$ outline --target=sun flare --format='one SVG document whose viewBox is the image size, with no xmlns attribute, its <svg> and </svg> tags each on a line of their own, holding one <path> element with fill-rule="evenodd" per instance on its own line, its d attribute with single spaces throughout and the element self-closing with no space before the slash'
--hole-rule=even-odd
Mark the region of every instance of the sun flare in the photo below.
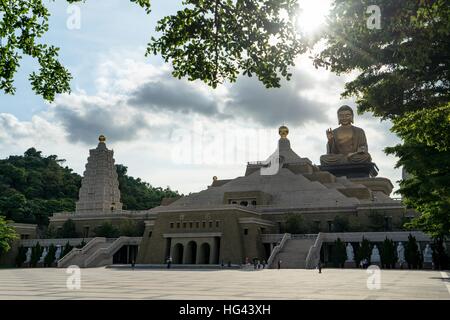
<svg viewBox="0 0 450 320">
<path fill-rule="evenodd" d="M 314 33 L 317 30 L 325 23 L 325 19 L 330 10 L 331 4 L 331 0 L 299 0 L 299 12 L 297 16 L 297 27 L 301 33 L 310 34 Z"/>
</svg>

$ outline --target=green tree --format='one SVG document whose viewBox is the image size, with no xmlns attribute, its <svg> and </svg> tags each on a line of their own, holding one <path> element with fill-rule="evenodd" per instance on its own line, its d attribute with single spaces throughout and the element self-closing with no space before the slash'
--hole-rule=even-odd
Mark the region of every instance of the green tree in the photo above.
<svg viewBox="0 0 450 320">
<path fill-rule="evenodd" d="M 60 258 L 61 259 L 71 251 L 72 251 L 73 248 L 74 247 L 70 245 L 69 241 L 67 241 L 66 245 L 65 245 L 63 250 L 62 251 Z"/>
<path fill-rule="evenodd" d="M 343 243 L 339 237 L 335 242 L 333 247 L 332 250 L 332 260 L 335 267 L 339 267 L 343 268 L 347 257 L 346 252 L 346 247 L 344 241 Z"/>
<path fill-rule="evenodd" d="M 72 77 L 68 70 L 58 61 L 58 47 L 37 42 L 45 35 L 49 28 L 48 20 L 50 15 L 49 11 L 45 6 L 42 0 L 1 0 L 0 3 L 0 82 L 0 89 L 9 94 L 15 94 L 14 77 L 20 65 L 19 61 L 25 56 L 31 57 L 37 61 L 40 67 L 38 72 L 32 72 L 29 77 L 30 82 L 35 93 L 43 96 L 45 100 L 53 101 L 56 93 L 70 92 L 69 83 Z M 130 0 L 145 8 L 148 13 L 150 9 L 149 0 Z M 83 0 L 67 0 L 70 3 L 79 2 Z"/>
<path fill-rule="evenodd" d="M 55 256 L 57 248 L 56 247 L 54 244 L 51 244 L 48 249 L 48 251 L 47 255 L 44 259 L 44 266 L 48 267 L 52 267 L 54 263 L 56 256 Z"/>
<path fill-rule="evenodd" d="M 7 219 L 10 219 L 14 221 L 23 221 L 24 216 L 25 212 L 26 202 L 26 198 L 20 193 L 14 190 L 10 190 L 10 192 L 6 192 L 0 199 L 0 209 L 3 213 Z"/>
<path fill-rule="evenodd" d="M 422 214 L 414 225 L 423 229 L 435 236 L 444 237 L 449 236 L 449 148 L 450 144 L 449 135 L 450 120 L 448 113 L 450 94 L 450 81 L 449 77 L 450 61 L 449 43 L 450 27 L 450 7 L 447 0 L 423 1 L 397 0 L 379 0 L 375 2 L 368 0 L 335 0 L 330 14 L 329 26 L 322 39 L 326 44 L 325 49 L 316 55 L 314 63 L 317 67 L 324 66 L 339 74 L 358 71 L 357 77 L 345 85 L 344 97 L 355 97 L 359 112 L 368 111 L 379 117 L 392 120 L 394 125 L 392 130 L 403 139 L 403 143 L 385 151 L 399 157 L 399 165 L 412 175 L 402 182 L 399 192 L 408 204 Z M 381 29 L 367 28 L 368 15 L 367 8 L 373 4 L 378 5 L 381 11 Z"/>
<path fill-rule="evenodd" d="M 167 16 L 158 21 L 156 31 L 163 33 L 158 39 L 153 38 L 148 47 L 148 54 L 155 54 L 160 53 L 166 62 L 170 61 L 173 66 L 173 75 L 179 78 L 187 76 L 191 80 L 200 79 L 214 88 L 225 80 L 235 81 L 240 72 L 250 77 L 255 74 L 266 87 L 280 87 L 281 75 L 289 80 L 291 75 L 288 71 L 289 67 L 294 65 L 294 60 L 297 55 L 306 51 L 306 46 L 295 27 L 295 14 L 298 8 L 296 0 L 220 0 L 208 1 L 186 0 L 183 2 L 186 7 L 175 15 Z M 282 12 L 288 13 L 283 17 Z M 274 39 L 278 40 L 272 43 Z"/>
<path fill-rule="evenodd" d="M 43 252 L 43 248 L 40 245 L 38 241 L 35 246 L 32 248 L 31 261 L 31 263 L 30 261 L 32 267 L 36 267 L 41 257 Z"/>
<path fill-rule="evenodd" d="M 120 230 L 110 222 L 104 222 L 99 226 L 94 229 L 94 233 L 96 237 L 114 238 L 118 238 L 120 235 Z"/>
<path fill-rule="evenodd" d="M 355 254 L 355 259 L 356 265 L 359 265 L 361 261 L 365 259 L 368 261 L 370 261 L 371 252 L 371 248 L 370 241 L 366 239 L 363 237 L 362 241 L 360 243 L 359 247 L 356 247 Z"/>
<path fill-rule="evenodd" d="M 60 238 L 77 238 L 79 237 L 79 233 L 76 231 L 76 227 L 75 224 L 72 219 L 67 219 L 69 220 L 66 220 L 57 234 L 57 237 Z"/>
<path fill-rule="evenodd" d="M 189 80 L 199 79 L 213 87 L 225 80 L 235 81 L 239 73 L 250 76 L 255 75 L 268 87 L 279 87 L 281 77 L 290 78 L 289 67 L 294 65 L 294 58 L 307 49 L 304 39 L 296 29 L 296 15 L 298 8 L 296 0 L 219 0 L 209 1 L 185 0 L 181 3 L 185 7 L 174 15 L 164 17 L 157 22 L 156 31 L 162 34 L 158 39 L 152 38 L 148 45 L 147 54 L 161 54 L 165 61 L 172 62 L 174 76 L 179 78 L 187 76 Z M 19 61 L 24 55 L 36 59 L 40 67 L 39 72 L 32 72 L 29 79 L 35 93 L 52 102 L 56 94 L 70 91 L 71 74 L 58 60 L 58 47 L 37 42 L 49 29 L 48 21 L 50 13 L 41 0 L 20 0 L 12 1 L 2 0 L 0 11 L 2 22 L 0 26 L 0 38 L 5 40 L 0 45 L 0 87 L 6 94 L 14 94 L 15 90 L 13 79 L 19 67 Z M 131 0 L 139 5 L 150 14 L 150 0 Z M 70 3 L 80 2 L 83 0 L 66 0 Z"/>
<path fill-rule="evenodd" d="M 49 222 L 49 217 L 53 212 L 68 211 L 73 211 L 78 194 L 78 190 L 81 184 L 81 178 L 78 174 L 73 173 L 71 169 L 62 167 L 64 160 L 59 159 L 54 155 L 43 157 L 40 151 L 30 147 L 22 156 L 11 156 L 6 159 L 0 160 L 0 210 L 8 219 L 12 219 L 16 222 L 31 223 L 36 223 L 40 226 L 46 226 Z M 11 175 L 11 171 L 18 173 Z"/>
<path fill-rule="evenodd" d="M 386 237 L 386 238 L 383 242 L 381 248 L 380 257 L 381 255 L 381 263 L 384 268 L 395 268 L 395 264 L 397 260 L 396 255 L 396 250 L 394 242 Z"/>
<path fill-rule="evenodd" d="M 56 212 L 71 212 L 75 210 L 75 203 L 78 199 L 78 194 L 82 178 L 71 169 L 63 166 L 65 159 L 60 159 L 55 155 L 45 156 L 34 148 L 30 148 L 21 156 L 12 156 L 0 160 L 0 212 L 8 219 L 23 223 L 36 223 L 43 230 L 49 223 L 49 217 Z M 117 169 L 122 200 L 125 209 L 132 210 L 145 210 L 160 205 L 163 198 L 179 197 L 179 193 L 168 188 L 154 187 L 138 178 L 134 178 L 127 175 L 127 168 L 122 165 L 116 165 Z M 51 233 L 48 237 L 56 237 L 55 230 L 46 230 Z"/>
<path fill-rule="evenodd" d="M 411 268 L 416 269 L 419 267 L 420 261 L 420 257 L 419 248 L 415 238 L 410 234 L 408 237 L 408 242 L 406 243 L 405 252 L 405 259 L 408 264 L 408 268 L 411 269 Z"/>
<path fill-rule="evenodd" d="M 18 254 L 17 254 L 15 262 L 16 262 L 16 266 L 20 268 L 26 260 L 26 256 L 27 248 L 22 246 L 21 245 L 18 249 Z"/>
<path fill-rule="evenodd" d="M 427 109 L 407 114 L 395 123 L 393 130 L 403 139 L 404 143 L 387 149 L 387 153 L 394 154 L 400 158 L 396 166 L 406 168 L 410 177 L 400 182 L 400 191 L 404 198 L 405 204 L 419 211 L 421 215 L 406 226 L 412 229 L 419 229 L 430 233 L 433 238 L 443 239 L 450 235 L 450 103 L 444 107 L 436 108 L 431 112 Z"/>
<path fill-rule="evenodd" d="M 119 232 L 120 236 L 139 237 L 143 235 L 145 227 L 145 225 L 142 221 L 138 222 L 130 220 L 124 220 L 119 226 Z"/>
<path fill-rule="evenodd" d="M 337 215 L 333 220 L 333 231 L 336 232 L 346 232 L 350 231 L 350 225 L 349 218 L 346 216 L 341 216 Z"/>
<path fill-rule="evenodd" d="M 343 97 L 357 96 L 358 111 L 371 111 L 376 116 L 394 119 L 407 112 L 433 108 L 448 103 L 450 96 L 450 85 L 448 72 L 450 59 L 448 48 L 448 38 L 450 34 L 450 9 L 446 0 L 420 1 L 400 0 L 396 1 L 384 0 L 373 1 L 367 0 L 335 0 L 329 18 L 329 27 L 322 37 L 328 44 L 315 58 L 315 66 L 326 66 L 338 74 L 347 73 L 357 70 L 361 71 L 356 78 L 346 84 Z M 374 4 L 378 5 L 381 11 L 381 29 L 367 28 L 368 17 L 367 8 Z"/>
<path fill-rule="evenodd" d="M 288 213 L 286 219 L 285 224 L 285 228 L 284 232 L 285 232 L 293 234 L 304 234 L 308 232 L 308 225 L 307 223 L 301 214 L 292 213 Z"/>
<path fill-rule="evenodd" d="M 146 210 L 160 205 L 163 198 L 171 198 L 180 196 L 177 191 L 172 191 L 168 186 L 165 190 L 160 187 L 153 187 L 148 183 L 143 181 L 139 178 L 134 178 L 127 175 L 127 167 L 123 165 L 117 164 L 116 169 L 118 174 L 119 186 L 121 193 L 121 200 L 124 205 L 124 209 L 131 210 Z"/>
<path fill-rule="evenodd" d="M 84 239 L 83 239 L 81 243 L 77 246 L 76 247 L 76 248 L 81 249 L 86 245 L 86 243 Z"/>
<path fill-rule="evenodd" d="M 45 236 L 43 236 L 47 239 L 50 239 L 57 238 L 58 233 L 57 232 L 57 231 L 53 225 L 51 226 L 49 226 L 45 231 Z"/>
<path fill-rule="evenodd" d="M 368 216 L 369 223 L 368 225 L 368 229 L 371 231 L 377 232 L 378 231 L 384 231 L 385 229 L 385 218 L 383 214 L 376 212 L 370 212 Z"/>
<path fill-rule="evenodd" d="M 432 244 L 433 254 L 433 262 L 436 270 L 447 270 L 449 266 L 449 257 L 444 246 L 444 244 L 442 238 L 437 238 L 439 239 L 435 239 L 434 243 Z"/>
<path fill-rule="evenodd" d="M 19 238 L 17 233 L 16 232 L 15 228 L 10 225 L 10 221 L 5 220 L 4 217 L 0 216 L 0 256 L 8 252 L 11 248 L 11 244 L 14 240 Z"/>
</svg>

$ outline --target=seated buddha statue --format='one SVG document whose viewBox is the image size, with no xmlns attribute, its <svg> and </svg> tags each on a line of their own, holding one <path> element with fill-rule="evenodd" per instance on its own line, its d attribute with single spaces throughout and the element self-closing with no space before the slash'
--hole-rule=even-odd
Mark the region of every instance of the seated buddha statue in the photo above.
<svg viewBox="0 0 450 320">
<path fill-rule="evenodd" d="M 327 155 L 322 155 L 320 159 L 321 165 L 330 165 L 354 163 L 367 163 L 371 162 L 371 157 L 368 151 L 368 147 L 366 137 L 363 129 L 353 126 L 354 118 L 353 110 L 349 106 L 345 105 L 339 108 L 337 113 L 338 115 L 339 127 L 333 130 L 331 128 L 326 131 L 328 141 L 327 146 Z"/>
</svg>

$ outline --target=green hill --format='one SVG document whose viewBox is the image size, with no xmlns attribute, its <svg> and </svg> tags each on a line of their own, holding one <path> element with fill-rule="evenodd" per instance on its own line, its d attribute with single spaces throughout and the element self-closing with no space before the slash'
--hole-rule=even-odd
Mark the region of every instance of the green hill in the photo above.
<svg viewBox="0 0 450 320">
<path fill-rule="evenodd" d="M 13 221 L 25 223 L 36 223 L 40 225 L 48 225 L 49 217 L 53 212 L 68 211 L 74 212 L 82 177 L 68 167 L 64 166 L 65 160 L 59 158 L 55 155 L 45 156 L 34 148 L 30 148 L 21 156 L 13 156 L 0 160 L 0 214 Z M 133 210 L 142 210 L 151 208 L 159 205 L 164 197 L 170 197 L 179 196 L 178 192 L 170 190 L 170 188 L 163 189 L 159 187 L 154 187 L 138 178 L 134 178 L 127 175 L 127 167 L 120 165 L 116 165 L 119 178 L 119 186 L 124 209 Z"/>
</svg>

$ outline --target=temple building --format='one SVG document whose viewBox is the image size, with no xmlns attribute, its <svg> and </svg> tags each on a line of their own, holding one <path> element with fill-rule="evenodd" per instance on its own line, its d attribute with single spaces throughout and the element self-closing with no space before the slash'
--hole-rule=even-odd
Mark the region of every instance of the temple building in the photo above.
<svg viewBox="0 0 450 320">
<path fill-rule="evenodd" d="M 75 222 L 76 228 L 89 242 L 85 248 L 74 250 L 57 263 L 61 267 L 76 264 L 86 268 L 115 263 L 164 264 L 170 256 L 174 264 L 205 265 L 238 265 L 254 259 L 268 262 L 269 266 L 277 260 L 283 260 L 283 267 L 300 268 L 311 267 L 320 259 L 326 263 L 330 258 L 329 245 L 339 238 L 343 241 L 357 244 L 364 238 L 374 241 L 383 241 L 387 236 L 396 241 L 406 241 L 409 233 L 400 231 L 404 222 L 417 214 L 405 208 L 401 201 L 390 197 L 393 187 L 389 179 L 376 176 L 378 172 L 368 152 L 363 131 L 356 131 L 362 144 L 362 148 L 350 141 L 357 141 L 344 129 L 329 139 L 329 145 L 334 140 L 338 144 L 347 141 L 358 154 L 332 154 L 332 150 L 353 152 L 351 148 L 328 147 L 329 153 L 320 166 L 314 165 L 308 158 L 299 156 L 290 146 L 288 127 L 282 126 L 279 131 L 278 147 L 267 160 L 248 163 L 243 176 L 232 179 L 219 179 L 215 176 L 206 190 L 176 199 L 165 199 L 160 206 L 145 211 L 128 211 L 122 209 L 116 171 L 114 165 L 113 151 L 107 148 L 104 136 L 100 136 L 97 148 L 90 151 L 75 212 L 53 214 L 50 225 L 59 229 L 68 218 Z M 121 237 L 112 240 L 96 237 L 93 230 L 106 221 L 118 225 L 127 219 L 146 224 L 142 237 Z M 337 233 L 334 225 L 337 216 L 352 222 L 352 232 Z M 299 216 L 308 228 L 297 235 L 290 230 L 289 219 L 294 220 Z M 368 232 L 374 218 L 382 232 Z M 426 242 L 430 239 L 421 232 L 414 232 L 419 242 Z"/>
</svg>

